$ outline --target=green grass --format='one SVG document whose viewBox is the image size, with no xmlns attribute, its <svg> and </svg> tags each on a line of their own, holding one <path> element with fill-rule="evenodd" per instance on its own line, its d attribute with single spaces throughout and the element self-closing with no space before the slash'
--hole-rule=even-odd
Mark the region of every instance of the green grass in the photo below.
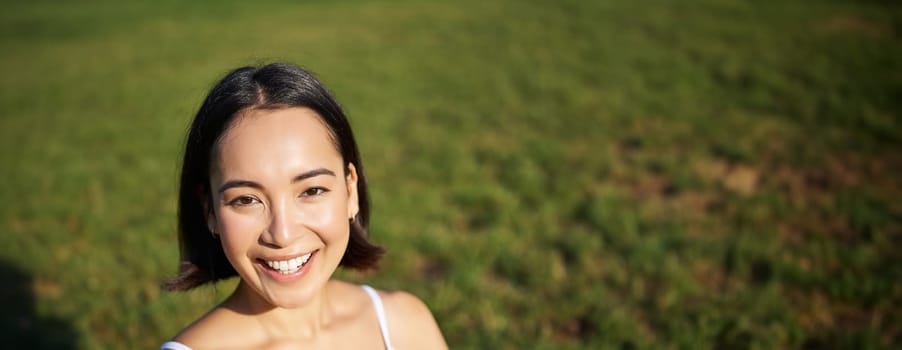
<svg viewBox="0 0 902 350">
<path fill-rule="evenodd" d="M 349 2 L 184 4 L 173 1 L 156 4 L 27 2 L 6 4 L 0 16 L 0 137 L 0 275 L 5 285 L 1 336 L 23 347 L 154 348 L 219 301 L 235 281 L 182 294 L 161 293 L 157 283 L 176 271 L 175 204 L 179 159 L 186 126 L 210 86 L 231 67 L 277 60 L 294 62 L 312 69 L 331 87 L 351 116 L 374 193 L 373 239 L 390 249 L 379 272 L 363 275 L 343 271 L 339 277 L 385 289 L 405 289 L 425 299 L 453 348 L 897 348 L 902 345 L 902 260 L 898 248 L 902 238 L 902 44 L 902 6 L 890 1 L 641 1 L 487 2 Z"/>
</svg>

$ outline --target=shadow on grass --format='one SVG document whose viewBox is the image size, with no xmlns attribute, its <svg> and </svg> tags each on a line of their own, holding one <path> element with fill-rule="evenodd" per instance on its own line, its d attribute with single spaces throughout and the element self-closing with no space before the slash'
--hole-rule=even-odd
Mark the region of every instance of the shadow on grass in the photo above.
<svg viewBox="0 0 902 350">
<path fill-rule="evenodd" d="M 0 344 L 5 348 L 28 349 L 70 349 L 75 347 L 77 336 L 72 326 L 62 319 L 42 317 L 36 314 L 35 305 L 35 299 L 32 289 L 32 277 L 16 266 L 6 261 L 0 261 L 0 301 L 2 301 L 2 312 L 0 312 Z"/>
</svg>

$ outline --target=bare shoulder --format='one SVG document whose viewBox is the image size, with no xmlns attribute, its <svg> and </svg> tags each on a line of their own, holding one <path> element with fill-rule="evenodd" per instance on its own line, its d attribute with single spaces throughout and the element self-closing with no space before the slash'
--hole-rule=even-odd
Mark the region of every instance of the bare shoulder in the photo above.
<svg viewBox="0 0 902 350">
<path fill-rule="evenodd" d="M 391 340 L 394 346 L 398 348 L 425 349 L 446 349 L 447 346 L 437 323 L 431 312 L 424 302 L 412 294 L 402 291 L 396 291 L 388 292 L 380 291 L 386 311 Z"/>
<path fill-rule="evenodd" d="M 235 332 L 226 332 L 216 331 L 233 326 L 228 314 L 232 311 L 217 307 L 181 331 L 173 340 L 195 349 L 218 348 L 225 348 L 235 344 L 235 339 L 230 339 L 230 335 L 238 334 Z"/>
</svg>

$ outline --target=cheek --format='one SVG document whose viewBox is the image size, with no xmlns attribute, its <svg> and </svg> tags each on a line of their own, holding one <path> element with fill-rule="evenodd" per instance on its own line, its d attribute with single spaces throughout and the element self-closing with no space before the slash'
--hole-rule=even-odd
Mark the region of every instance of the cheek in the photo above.
<svg viewBox="0 0 902 350">
<path fill-rule="evenodd" d="M 318 233 L 321 239 L 326 242 L 346 240 L 349 232 L 349 225 L 346 217 L 347 205 L 346 201 L 337 199 L 316 207 L 315 212 L 312 212 L 307 221 L 311 229 Z"/>
<path fill-rule="evenodd" d="M 222 230 L 221 239 L 226 252 L 235 252 L 254 244 L 257 240 L 260 233 L 265 229 L 266 223 L 265 216 L 261 213 L 252 215 L 242 214 L 227 211 L 223 211 L 220 215 L 219 224 Z"/>
</svg>

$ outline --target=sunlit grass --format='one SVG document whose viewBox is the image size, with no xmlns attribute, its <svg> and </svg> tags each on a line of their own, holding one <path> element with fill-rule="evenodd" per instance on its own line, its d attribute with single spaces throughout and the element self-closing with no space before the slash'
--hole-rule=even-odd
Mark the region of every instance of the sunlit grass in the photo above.
<svg viewBox="0 0 902 350">
<path fill-rule="evenodd" d="M 5 337 L 25 347 L 154 348 L 227 295 L 234 281 L 184 294 L 161 293 L 157 283 L 176 271 L 175 204 L 179 159 L 186 126 L 210 85 L 230 68 L 279 59 L 311 68 L 331 87 L 351 116 L 373 192 L 373 239 L 389 249 L 381 271 L 366 275 L 341 272 L 342 277 L 381 288 L 410 290 L 429 304 L 453 348 L 656 347 L 772 348 L 777 347 L 899 347 L 902 267 L 896 247 L 902 230 L 899 172 L 902 47 L 899 40 L 900 6 L 889 2 L 703 1 L 688 3 L 650 0 L 540 3 L 500 2 L 377 3 L 362 1 L 295 4 L 234 2 L 212 4 L 10 3 L 0 16 L 0 174 L 2 267 L 23 272 L 3 275 L 8 289 L 25 288 L 35 304 L 3 319 Z M 44 337 L 36 327 L 50 326 L 58 330 Z"/>
</svg>

